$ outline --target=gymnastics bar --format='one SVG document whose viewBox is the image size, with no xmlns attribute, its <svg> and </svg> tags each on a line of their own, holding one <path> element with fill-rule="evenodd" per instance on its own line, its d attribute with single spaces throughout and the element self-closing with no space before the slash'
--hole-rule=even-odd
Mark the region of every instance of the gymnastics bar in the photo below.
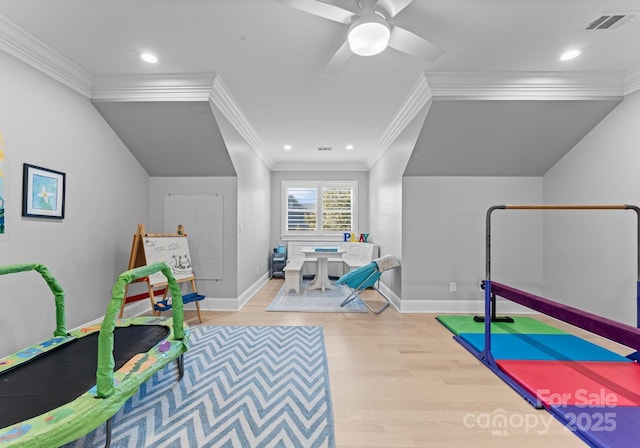
<svg viewBox="0 0 640 448">
<path fill-rule="evenodd" d="M 600 316 L 523 291 L 493 281 L 492 289 L 495 294 L 531 309 L 552 317 L 626 346 L 640 351 L 640 329 L 635 327 Z"/>
<path fill-rule="evenodd" d="M 496 210 L 632 210 L 636 212 L 637 230 L 637 277 L 636 298 L 637 314 L 636 318 L 637 326 L 640 327 L 640 208 L 636 206 L 625 204 L 619 205 L 496 205 L 489 208 L 486 214 L 486 257 L 485 261 L 486 271 L 484 284 L 485 296 L 485 343 L 484 348 L 478 357 L 495 371 L 497 367 L 491 352 L 491 318 L 492 314 L 491 295 L 494 290 L 491 280 L 491 214 Z M 608 319 L 610 325 L 602 325 L 601 330 L 607 334 L 614 333 L 614 324 L 624 325 Z M 586 313 L 572 315 L 571 319 L 584 322 L 588 313 L 574 308 L 577 312 Z M 628 325 L 623 339 L 628 340 L 632 333 L 628 329 L 638 330 Z M 635 358 L 639 351 L 636 342 L 631 347 L 638 350 L 635 354 L 630 356 Z M 591 314 L 597 318 L 600 322 L 604 322 L 604 318 Z M 640 336 L 640 331 L 634 336 Z M 533 300 L 529 301 L 533 304 Z"/>
</svg>

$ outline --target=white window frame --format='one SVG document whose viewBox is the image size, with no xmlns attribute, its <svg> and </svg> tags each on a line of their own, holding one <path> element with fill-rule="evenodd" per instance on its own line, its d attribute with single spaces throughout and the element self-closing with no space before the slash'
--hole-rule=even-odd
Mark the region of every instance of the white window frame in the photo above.
<svg viewBox="0 0 640 448">
<path fill-rule="evenodd" d="M 281 233 L 283 240 L 308 239 L 312 238 L 317 239 L 321 239 L 325 238 L 334 240 L 338 237 L 341 242 L 343 238 L 343 231 L 324 231 L 316 229 L 316 232 L 308 231 L 288 231 L 288 195 L 287 193 L 289 188 L 315 188 L 317 197 L 317 211 L 318 225 L 321 225 L 322 207 L 321 201 L 322 189 L 326 187 L 337 188 L 351 188 L 353 192 L 352 225 L 352 229 L 349 233 L 357 233 L 358 225 L 358 181 L 290 181 L 284 180 L 282 184 L 281 192 L 282 196 L 281 207 L 282 211 L 281 216 Z"/>
</svg>

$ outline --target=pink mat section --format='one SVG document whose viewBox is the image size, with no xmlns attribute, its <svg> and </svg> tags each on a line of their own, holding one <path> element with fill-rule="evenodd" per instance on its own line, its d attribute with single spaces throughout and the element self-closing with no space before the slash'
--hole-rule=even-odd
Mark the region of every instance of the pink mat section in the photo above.
<svg viewBox="0 0 640 448">
<path fill-rule="evenodd" d="M 533 395 L 547 408 L 551 406 L 559 407 L 574 405 L 586 408 L 601 407 L 632 406 L 640 406 L 640 367 L 637 363 L 570 361 L 537 361 L 505 360 L 497 362 L 499 368 L 516 381 L 524 388 Z"/>
</svg>

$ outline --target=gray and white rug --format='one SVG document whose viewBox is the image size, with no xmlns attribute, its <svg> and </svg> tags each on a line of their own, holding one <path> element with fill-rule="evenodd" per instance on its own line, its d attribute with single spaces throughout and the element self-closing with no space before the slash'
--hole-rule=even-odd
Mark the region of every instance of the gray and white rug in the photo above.
<svg viewBox="0 0 640 448">
<path fill-rule="evenodd" d="M 270 311 L 309 312 L 327 312 L 350 313 L 357 312 L 366 313 L 368 311 L 364 304 L 358 299 L 353 300 L 343 307 L 340 307 L 341 302 L 351 293 L 351 289 L 344 285 L 334 285 L 336 289 L 322 291 L 306 288 L 312 281 L 304 281 L 299 294 L 292 290 L 288 292 L 284 290 L 285 286 L 282 287 L 272 302 L 265 310 Z"/>
</svg>

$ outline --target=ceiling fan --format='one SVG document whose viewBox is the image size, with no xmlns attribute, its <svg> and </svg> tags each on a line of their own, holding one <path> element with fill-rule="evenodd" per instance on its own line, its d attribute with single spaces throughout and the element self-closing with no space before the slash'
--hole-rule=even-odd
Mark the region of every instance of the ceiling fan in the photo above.
<svg viewBox="0 0 640 448">
<path fill-rule="evenodd" d="M 291 7 L 334 21 L 348 25 L 347 40 L 340 46 L 323 71 L 321 76 L 325 76 L 333 72 L 354 54 L 362 56 L 372 56 L 381 52 L 388 46 L 402 52 L 429 62 L 434 61 L 445 52 L 434 44 L 404 28 L 392 25 L 389 21 L 415 0 L 353 0 L 355 8 L 351 10 L 319 0 L 274 0 Z"/>
</svg>

